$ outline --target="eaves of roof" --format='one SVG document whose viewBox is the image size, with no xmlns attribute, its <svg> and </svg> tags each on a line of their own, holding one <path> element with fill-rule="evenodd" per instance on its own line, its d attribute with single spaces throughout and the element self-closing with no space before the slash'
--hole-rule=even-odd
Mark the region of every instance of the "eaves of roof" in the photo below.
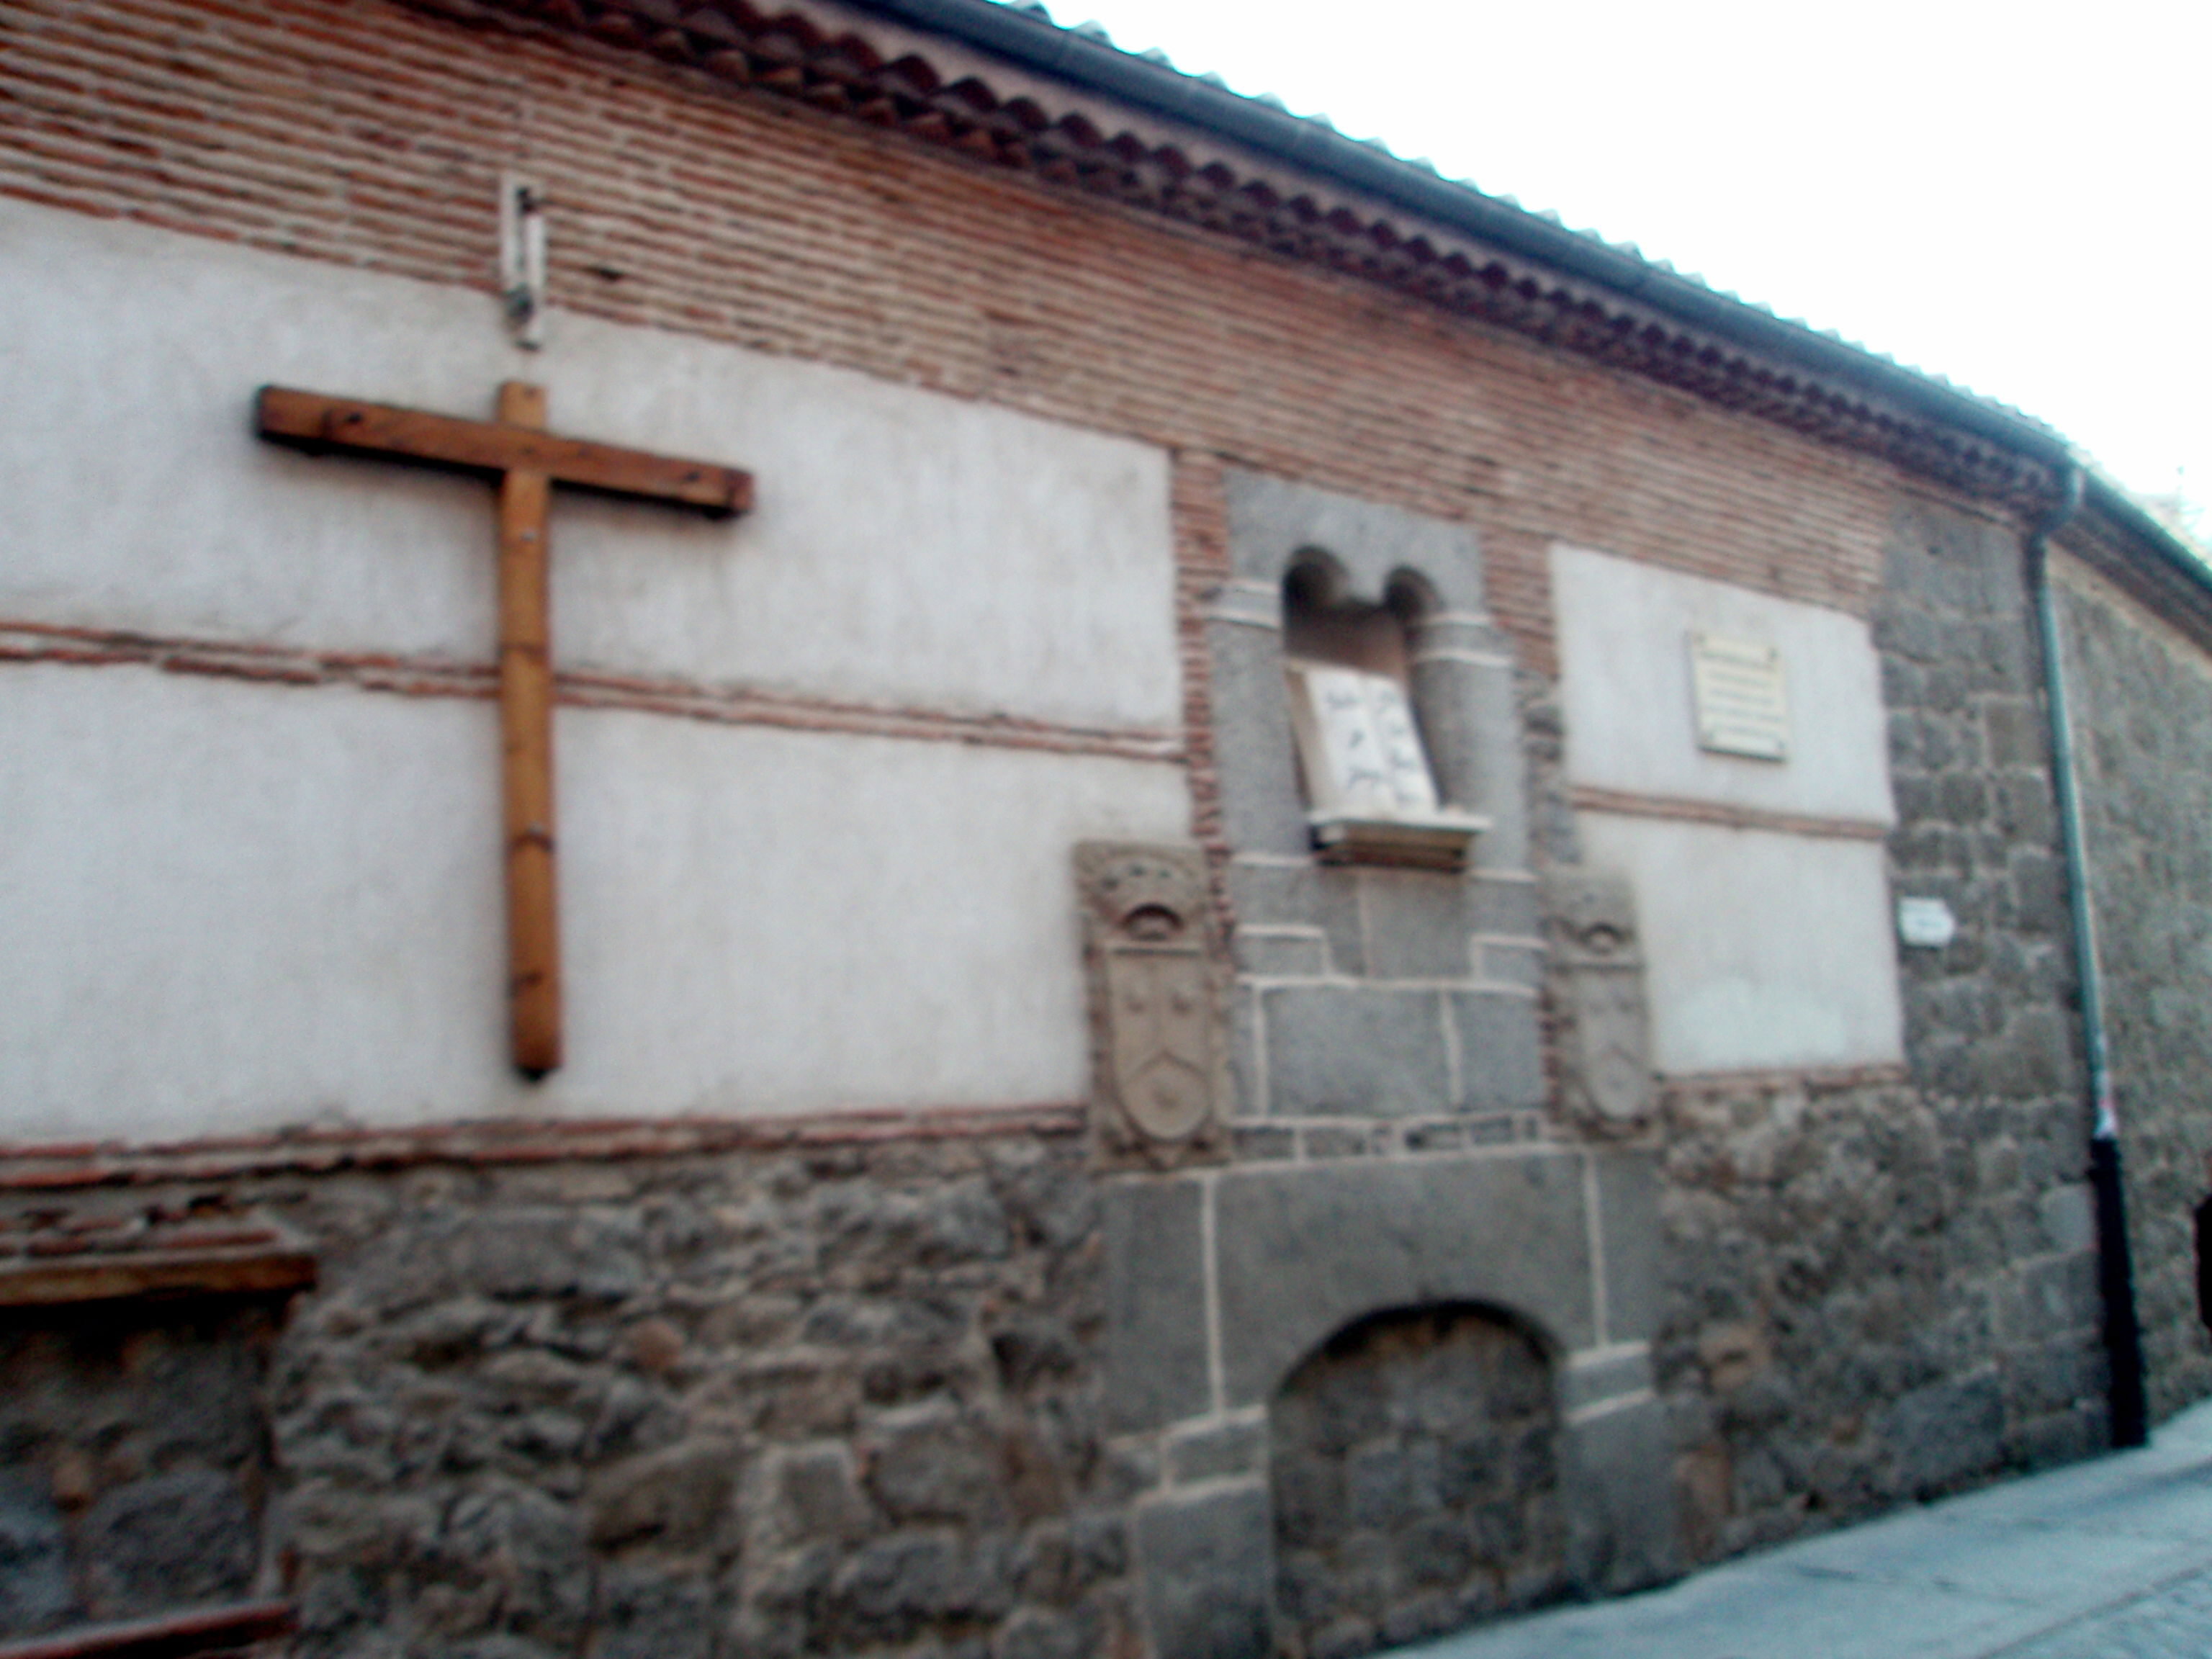
<svg viewBox="0 0 2212 1659">
<path fill-rule="evenodd" d="M 1041 10 L 983 0 L 816 0 L 848 18 L 877 17 L 908 40 L 945 41 L 954 58 L 1007 66 L 1001 86 L 908 47 L 824 27 L 799 9 L 766 14 L 748 0 L 408 0 L 416 6 L 472 24 L 589 36 L 951 149 L 1382 284 L 1840 447 L 1867 453 L 2037 519 L 2063 496 L 2063 477 L 2081 463 L 2061 435 L 2031 418 L 1750 304 L 1644 258 L 1281 108 L 1053 23 Z M 2154 515 L 2093 474 L 2087 503 L 2211 595 L 2212 570 Z M 1085 101 L 1182 132 L 1319 188 L 1285 183 L 1130 129 L 1107 132 L 1082 112 Z M 1052 111 L 1033 94 L 1054 86 L 1068 89 L 1070 105 Z"/>
<path fill-rule="evenodd" d="M 1205 131 L 1303 171 L 1319 175 L 1649 307 L 1691 326 L 1829 376 L 1848 379 L 1883 397 L 2050 465 L 2062 463 L 2069 453 L 2065 441 L 2049 428 L 1837 339 L 1725 295 L 1627 251 L 1484 193 L 1328 125 L 1054 23 L 1039 10 L 994 0 L 845 0 L 855 9 L 890 16 L 1142 110 Z"/>
<path fill-rule="evenodd" d="M 1039 8 L 988 0 L 847 0 L 847 3 L 956 40 L 1028 69 L 1208 132 L 1633 300 L 1698 330 L 1865 390 L 2058 470 L 2080 463 L 2064 438 L 2039 422 L 1712 289 L 1634 253 L 1478 191 L 1309 118 L 1054 23 Z M 2085 503 L 2094 511 L 2121 522 L 2177 573 L 2212 591 L 2212 570 L 2199 554 L 2118 486 L 2091 471 Z"/>
</svg>

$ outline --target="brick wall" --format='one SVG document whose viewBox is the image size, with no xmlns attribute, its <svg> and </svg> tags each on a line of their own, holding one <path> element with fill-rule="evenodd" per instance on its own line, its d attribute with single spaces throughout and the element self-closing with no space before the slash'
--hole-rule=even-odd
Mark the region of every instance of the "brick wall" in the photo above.
<svg viewBox="0 0 2212 1659">
<path fill-rule="evenodd" d="M 907 140 L 593 46 L 478 33 L 379 0 L 227 6 L 179 0 L 33 1 L 11 7 L 0 81 L 0 191 L 436 282 L 492 285 L 495 180 L 502 167 L 526 168 L 550 189 L 553 302 L 592 314 L 814 358 L 1128 434 L 1203 460 L 1210 455 L 1475 525 L 1483 532 L 1496 607 L 1540 666 L 1547 659 L 1542 549 L 1559 537 L 1863 613 L 1878 577 L 1886 469 L 1396 296 L 917 146 Z"/>
</svg>

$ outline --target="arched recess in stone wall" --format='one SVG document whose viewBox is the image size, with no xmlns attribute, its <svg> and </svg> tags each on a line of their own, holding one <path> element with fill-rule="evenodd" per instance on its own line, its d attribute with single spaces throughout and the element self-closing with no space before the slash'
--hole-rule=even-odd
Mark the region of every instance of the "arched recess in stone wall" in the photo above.
<svg viewBox="0 0 2212 1659">
<path fill-rule="evenodd" d="M 1278 1642 L 1287 1659 L 1338 1659 L 1440 1634 L 1485 1618 L 1554 1600 L 1569 1590 L 1568 1527 L 1562 1487 L 1562 1417 L 1553 1346 L 1524 1322 L 1485 1304 L 1444 1303 L 1377 1311 L 1341 1329 L 1291 1370 L 1268 1406 L 1269 1474 L 1274 1536 Z"/>
</svg>

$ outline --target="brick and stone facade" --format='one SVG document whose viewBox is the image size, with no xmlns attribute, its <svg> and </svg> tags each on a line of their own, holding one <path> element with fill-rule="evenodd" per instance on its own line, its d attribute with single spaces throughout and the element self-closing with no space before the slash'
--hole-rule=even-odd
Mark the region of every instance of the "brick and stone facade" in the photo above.
<svg viewBox="0 0 2212 1659">
<path fill-rule="evenodd" d="M 2189 611 L 2124 589 L 2082 559 L 2064 559 L 2056 568 L 2063 644 L 2097 925 L 2096 941 L 2109 1012 L 2108 1037 L 2130 1190 L 2130 1224 L 2152 1413 L 2161 1418 L 2202 1397 L 2212 1382 L 2212 1350 L 2198 1289 L 2202 1270 L 2193 1218 L 2212 1188 L 2203 1065 L 2212 1033 L 2198 988 L 2212 918 L 2201 836 L 2207 816 L 2208 681 L 2202 628 L 2185 629 Z"/>
<path fill-rule="evenodd" d="M 2057 502 L 2063 455 L 2036 433 L 1823 344 L 1778 357 L 1632 292 L 1596 250 L 1552 270 L 1382 188 L 866 8 L 370 0 L 24 0 L 0 64 L 0 249 L 36 361 L 0 441 L 28 459 L 0 524 L 25 559 L 0 587 L 1 771 L 27 804 L 0 888 L 37 908 L 0 1012 L 0 1285 L 30 1284 L 119 1217 L 235 1210 L 313 1250 L 313 1289 L 164 1280 L 172 1297 L 0 1307 L 0 1636 L 253 1595 L 291 1601 L 300 1653 L 344 1658 L 896 1654 L 913 1659 L 1337 1659 L 1560 1595 L 1601 1594 L 1922 1496 L 2094 1451 L 2107 1435 L 2076 980 L 2026 539 Z M 454 408 L 527 374 L 595 431 L 755 466 L 761 510 L 731 531 L 634 529 L 563 501 L 559 682 L 579 1012 L 571 1066 L 526 1085 L 500 1060 L 492 842 L 488 583 L 453 576 L 486 512 L 471 481 L 335 478 L 336 463 L 264 453 L 243 426 L 258 380 L 384 375 L 354 390 Z M 2186 1235 L 2210 1142 L 2193 1126 L 2207 635 L 2106 578 L 2144 556 L 2117 543 L 2060 578 L 2157 1410 L 2212 1387 Z M 1165 843 L 1210 902 L 1226 1071 L 1219 1131 L 1170 1157 L 1099 1152 L 1071 852 Z M 1322 862 L 1311 847 L 1284 684 L 1285 606 L 1299 571 L 1326 565 L 1352 601 L 1393 614 L 1440 797 L 1485 823 L 1464 872 Z M 1676 671 L 1682 641 L 1590 626 L 1571 652 L 1558 583 L 1644 572 L 1702 627 L 1789 629 L 1814 694 L 1794 771 L 1684 750 L 1680 788 L 1600 777 L 1611 672 Z M 1847 979 L 1856 1025 L 1796 1011 L 1811 1047 L 1687 985 L 1720 936 Z M 515 172 L 546 189 L 552 268 L 544 352 L 510 347 L 492 294 L 497 179 Z M 1688 926 L 1623 850 L 1680 848 L 1727 927 Z M 1893 948 L 1892 896 L 1946 902 L 1952 941 Z"/>
</svg>

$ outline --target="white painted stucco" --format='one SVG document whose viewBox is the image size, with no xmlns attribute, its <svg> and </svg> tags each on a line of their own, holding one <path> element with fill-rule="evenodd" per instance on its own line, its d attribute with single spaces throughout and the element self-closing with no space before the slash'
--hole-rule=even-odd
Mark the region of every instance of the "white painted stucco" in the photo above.
<svg viewBox="0 0 2212 1659">
<path fill-rule="evenodd" d="M 1707 803 L 1811 818 L 1893 823 L 1878 659 L 1865 623 L 1847 615 L 1585 550 L 1555 547 L 1551 561 L 1571 782 L 1640 796 L 1663 812 L 1667 801 Z M 1656 1065 L 1667 1073 L 1886 1063 L 1902 1058 L 1902 1030 L 1886 866 L 1880 842 L 1583 810 L 1577 815 L 1585 861 L 1629 876 L 1636 890 L 1645 957 Z M 1697 747 L 1688 641 L 1698 629 L 1779 647 L 1790 708 L 1790 754 L 1781 762 L 1708 753 Z"/>
<path fill-rule="evenodd" d="M 401 1123 L 526 1111 L 629 1115 L 1078 1099 L 1085 1090 L 1085 1024 L 1069 848 L 1084 837 L 1182 838 L 1189 812 L 1181 769 L 1157 763 L 714 725 L 623 712 L 563 709 L 558 723 L 568 1063 L 541 1085 L 525 1085 L 507 1066 L 494 711 L 489 703 L 246 684 L 131 668 L 0 667 L 0 1138 L 174 1137 L 315 1121 Z"/>
<path fill-rule="evenodd" d="M 1856 617 L 1597 552 L 1559 545 L 1551 555 L 1551 574 L 1562 676 L 1568 776 L 1573 782 L 1644 794 L 1686 798 L 1810 816 L 1893 821 L 1878 657 L 1866 624 Z M 1790 755 L 1782 762 L 1709 753 L 1696 746 L 1688 640 L 1697 629 L 1773 644 L 1781 649 L 1790 711 Z"/>
<path fill-rule="evenodd" d="M 1645 958 L 1655 1065 L 1667 1073 L 1885 1063 L 1902 1059 L 1902 1029 L 1883 847 L 1879 842 L 1818 839 L 1800 835 L 1583 811 L 1577 823 L 1586 862 L 1629 876 L 1634 888 Z"/>
<path fill-rule="evenodd" d="M 556 650 L 569 665 L 1091 724 L 1171 726 L 1180 719 L 1166 456 L 1153 447 L 838 369 L 557 313 L 538 354 L 509 344 L 491 297 L 0 199 L 0 614 L 319 647 L 489 657 L 493 628 L 492 495 L 477 481 L 273 448 L 251 434 L 251 399 L 265 381 L 465 415 L 489 415 L 499 380 L 523 377 L 547 386 L 556 430 L 748 468 L 757 476 L 757 509 L 733 523 L 562 493 L 553 519 Z"/>
<path fill-rule="evenodd" d="M 540 1085 L 507 1066 L 495 716 L 489 702 L 220 680 L 139 667 L 0 664 L 0 1139 L 181 1138 L 318 1121 L 390 1124 L 519 1113 L 643 1115 L 1002 1103 L 1079 1098 L 1086 1088 L 1085 1030 L 1069 850 L 1081 838 L 1186 839 L 1191 808 L 1180 765 L 562 708 L 556 720 L 568 1063 Z M 1087 726 L 1180 726 L 1166 458 L 1141 445 L 845 372 L 556 313 L 541 355 L 509 345 L 490 298 L 0 200 L 0 618 L 222 641 L 489 661 L 493 635 L 492 493 L 477 482 L 275 449 L 251 435 L 252 396 L 266 381 L 460 412 L 486 411 L 502 377 L 544 383 L 559 430 L 747 466 L 758 476 L 758 511 L 732 524 L 564 495 L 554 507 L 556 653 L 564 665 Z"/>
</svg>

